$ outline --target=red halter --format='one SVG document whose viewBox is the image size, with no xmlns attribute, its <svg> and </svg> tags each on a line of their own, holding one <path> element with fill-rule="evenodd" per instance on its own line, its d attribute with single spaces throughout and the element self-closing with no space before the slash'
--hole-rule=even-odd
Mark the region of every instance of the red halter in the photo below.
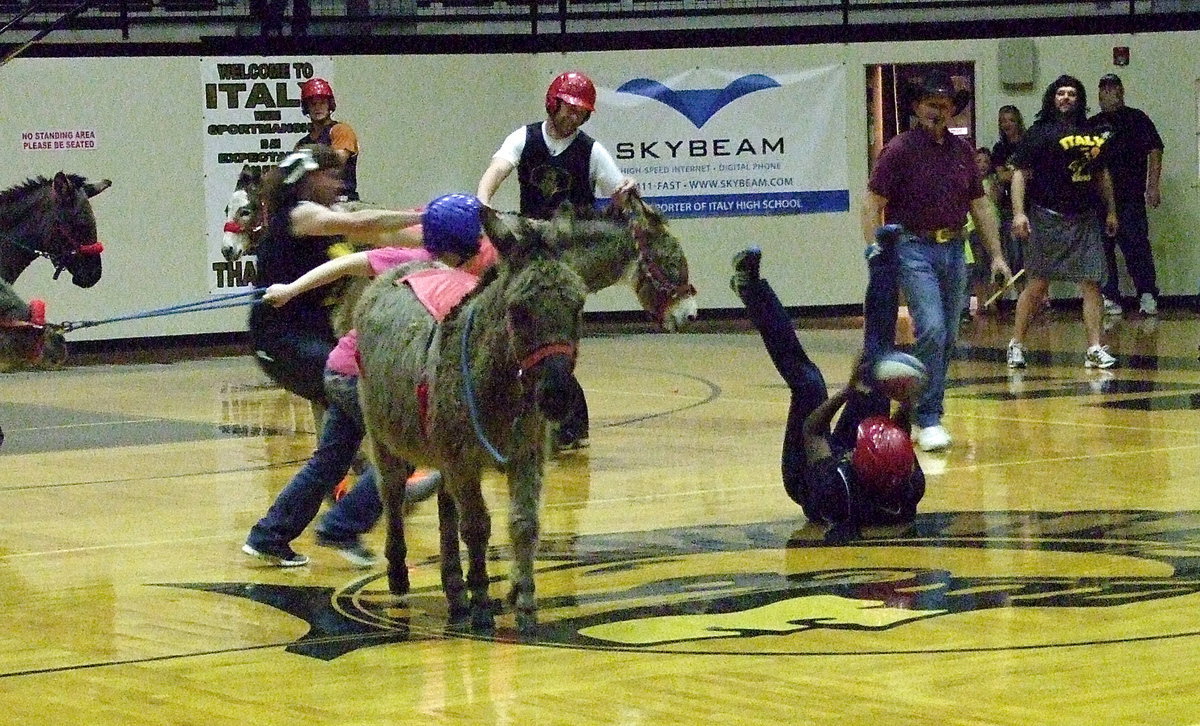
<svg viewBox="0 0 1200 726">
<path fill-rule="evenodd" d="M 640 270 L 644 271 L 651 284 L 653 295 L 652 305 L 654 318 L 660 326 L 664 325 L 667 310 L 677 301 L 685 297 L 697 294 L 694 286 L 687 282 L 676 284 L 671 281 L 655 258 L 654 252 L 649 246 L 645 227 L 640 224 L 634 224 L 632 228 L 638 251 L 637 263 Z"/>
</svg>

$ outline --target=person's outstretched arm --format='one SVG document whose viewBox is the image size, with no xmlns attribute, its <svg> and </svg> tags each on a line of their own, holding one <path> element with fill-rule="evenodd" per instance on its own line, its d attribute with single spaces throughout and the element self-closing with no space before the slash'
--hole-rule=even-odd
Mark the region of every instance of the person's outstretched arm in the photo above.
<svg viewBox="0 0 1200 726">
<path fill-rule="evenodd" d="M 275 307 L 283 306 L 297 295 L 330 283 L 347 276 L 371 277 L 374 272 L 365 252 L 360 252 L 334 258 L 310 270 L 291 283 L 270 285 L 262 298 L 265 302 Z"/>
<path fill-rule="evenodd" d="M 303 203 L 296 206 L 292 211 L 289 219 L 293 233 L 302 236 L 322 236 L 343 235 L 348 237 L 377 235 L 381 233 L 394 232 L 421 222 L 421 213 L 413 210 L 363 209 L 352 211 L 342 211 L 331 209 L 319 204 Z"/>
<path fill-rule="evenodd" d="M 491 206 L 491 199 L 503 181 L 511 174 L 515 167 L 512 163 L 505 159 L 498 157 L 494 157 L 481 178 L 477 187 L 476 196 L 484 206 Z"/>
<path fill-rule="evenodd" d="M 852 391 L 852 385 L 837 392 L 824 401 L 805 418 L 802 430 L 802 438 L 807 462 L 811 463 L 833 456 L 827 437 L 830 432 L 833 418 L 846 402 Z"/>
</svg>

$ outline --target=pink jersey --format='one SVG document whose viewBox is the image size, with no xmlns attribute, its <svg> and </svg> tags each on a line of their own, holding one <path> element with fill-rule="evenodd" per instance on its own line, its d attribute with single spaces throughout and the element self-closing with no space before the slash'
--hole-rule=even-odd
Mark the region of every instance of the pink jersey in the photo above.
<svg viewBox="0 0 1200 726">
<path fill-rule="evenodd" d="M 375 276 L 404 263 L 415 261 L 429 261 L 435 259 L 425 248 L 384 247 L 367 251 L 365 254 Z M 360 374 L 357 361 L 357 330 L 351 330 L 340 339 L 327 358 L 326 369 L 331 372 L 348 376 L 356 376 Z M 498 261 L 498 252 L 485 236 L 481 241 L 481 251 L 469 260 L 458 270 L 469 272 L 473 276 L 479 275 Z"/>
</svg>

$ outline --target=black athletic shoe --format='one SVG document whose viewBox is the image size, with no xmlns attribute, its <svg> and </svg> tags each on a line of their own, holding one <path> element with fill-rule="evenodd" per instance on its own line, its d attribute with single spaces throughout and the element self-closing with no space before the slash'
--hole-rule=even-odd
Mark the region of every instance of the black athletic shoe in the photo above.
<svg viewBox="0 0 1200 726">
<path fill-rule="evenodd" d="M 762 251 L 757 247 L 750 247 L 739 252 L 733 257 L 732 262 L 734 273 L 730 279 L 731 288 L 736 292 L 759 280 Z"/>
<path fill-rule="evenodd" d="M 242 547 L 242 551 L 246 554 L 257 558 L 279 567 L 296 567 L 305 565 L 310 561 L 307 556 L 294 552 L 287 544 L 275 545 L 263 545 L 255 546 L 247 542 Z"/>
</svg>

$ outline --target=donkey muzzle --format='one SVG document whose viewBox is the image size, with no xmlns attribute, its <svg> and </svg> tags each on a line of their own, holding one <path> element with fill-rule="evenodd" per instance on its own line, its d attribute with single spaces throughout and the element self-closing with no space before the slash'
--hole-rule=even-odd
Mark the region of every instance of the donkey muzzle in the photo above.
<svg viewBox="0 0 1200 726">
<path fill-rule="evenodd" d="M 538 367 L 538 378 L 536 388 L 536 403 L 544 415 L 551 421 L 560 422 L 578 405 L 579 387 L 574 384 L 573 372 L 574 362 L 570 356 L 563 354 L 549 356 L 541 361 Z"/>
</svg>

